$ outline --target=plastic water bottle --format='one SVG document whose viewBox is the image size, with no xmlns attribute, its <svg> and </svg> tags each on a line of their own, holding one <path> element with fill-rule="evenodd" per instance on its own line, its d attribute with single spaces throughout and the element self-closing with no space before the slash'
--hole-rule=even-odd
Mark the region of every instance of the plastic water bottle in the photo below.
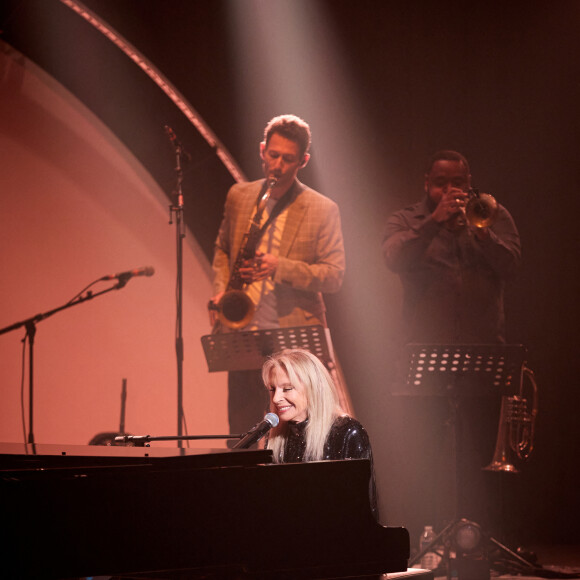
<svg viewBox="0 0 580 580">
<path fill-rule="evenodd" d="M 420 564 L 422 569 L 434 570 L 438 567 L 441 557 L 433 552 L 427 552 L 421 557 Z M 419 542 L 419 550 L 421 552 L 431 544 L 436 537 L 432 526 L 425 526 L 423 531 L 421 534 Z"/>
</svg>

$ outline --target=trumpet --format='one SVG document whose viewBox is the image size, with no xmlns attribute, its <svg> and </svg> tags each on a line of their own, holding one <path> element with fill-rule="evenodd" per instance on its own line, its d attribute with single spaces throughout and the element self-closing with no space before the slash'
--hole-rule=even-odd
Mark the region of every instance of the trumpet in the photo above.
<svg viewBox="0 0 580 580">
<path fill-rule="evenodd" d="M 240 274 L 240 269 L 245 261 L 252 260 L 255 256 L 262 234 L 260 226 L 263 213 L 273 188 L 277 182 L 276 178 L 271 177 L 266 180 L 265 185 L 258 199 L 256 211 L 251 221 L 250 226 L 244 237 L 232 269 L 226 290 L 217 305 L 210 301 L 207 307 L 211 310 L 216 310 L 218 319 L 217 325 L 221 324 L 234 330 L 247 326 L 254 316 L 256 306 L 245 291 L 246 285 Z"/>
<path fill-rule="evenodd" d="M 523 364 L 520 380 L 520 390 L 517 396 L 502 396 L 501 408 L 496 445 L 491 463 L 482 469 L 489 471 L 518 473 L 515 463 L 516 458 L 525 462 L 530 456 L 534 447 L 534 435 L 538 404 L 538 391 L 533 372 Z M 532 402 L 530 406 L 523 396 L 524 377 L 527 377 L 532 387 Z"/>
<path fill-rule="evenodd" d="M 496 218 L 499 206 L 496 200 L 492 195 L 485 193 L 479 193 L 479 189 L 471 188 L 467 191 L 468 198 L 465 206 L 460 207 L 460 212 L 450 218 L 448 225 L 450 230 L 456 230 L 464 226 L 466 223 L 477 228 L 483 228 L 488 227 L 493 224 Z"/>
<path fill-rule="evenodd" d="M 476 189 L 470 189 L 468 193 L 469 198 L 465 207 L 465 216 L 468 223 L 473 226 L 479 228 L 489 227 L 495 220 L 498 210 L 498 203 L 492 195 L 485 193 L 481 193 Z"/>
</svg>

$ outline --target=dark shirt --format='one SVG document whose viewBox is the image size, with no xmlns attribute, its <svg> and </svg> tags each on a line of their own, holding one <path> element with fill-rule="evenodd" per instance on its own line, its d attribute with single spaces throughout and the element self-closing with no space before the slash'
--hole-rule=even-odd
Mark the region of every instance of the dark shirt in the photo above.
<svg viewBox="0 0 580 580">
<path fill-rule="evenodd" d="M 331 428 L 324 447 L 323 460 L 364 459 L 369 459 L 371 466 L 371 479 L 369 483 L 369 497 L 373 514 L 378 521 L 378 508 L 372 451 L 368 434 L 360 422 L 349 416 L 343 416 L 337 418 Z M 284 462 L 289 463 L 303 462 L 306 445 L 305 431 L 308 420 L 299 423 L 289 422 L 287 438 L 284 454 Z"/>
<path fill-rule="evenodd" d="M 521 255 L 519 235 L 510 213 L 500 204 L 496 220 L 489 228 L 489 239 L 481 240 L 476 237 L 472 227 L 465 227 L 451 232 L 446 225 L 433 221 L 427 197 L 420 202 L 395 213 L 388 219 L 383 242 L 383 252 L 388 267 L 400 275 L 404 291 L 403 316 L 408 330 L 402 342 L 429 343 L 505 343 L 504 291 L 505 281 L 515 270 Z"/>
</svg>

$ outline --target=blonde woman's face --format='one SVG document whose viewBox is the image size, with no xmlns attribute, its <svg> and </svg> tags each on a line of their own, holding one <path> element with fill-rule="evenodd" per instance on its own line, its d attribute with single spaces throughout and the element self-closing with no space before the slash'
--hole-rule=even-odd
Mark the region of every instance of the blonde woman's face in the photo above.
<svg viewBox="0 0 580 580">
<path fill-rule="evenodd" d="M 290 421 L 301 422 L 307 419 L 308 415 L 308 403 L 305 389 L 302 383 L 295 384 L 291 384 L 287 373 L 283 369 L 274 368 L 270 375 L 270 379 L 269 388 L 272 411 L 276 413 L 281 421 Z"/>
</svg>

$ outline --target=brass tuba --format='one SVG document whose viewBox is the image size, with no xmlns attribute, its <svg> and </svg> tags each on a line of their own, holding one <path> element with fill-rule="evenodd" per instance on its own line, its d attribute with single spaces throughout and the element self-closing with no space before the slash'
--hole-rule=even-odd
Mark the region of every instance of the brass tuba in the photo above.
<svg viewBox="0 0 580 580">
<path fill-rule="evenodd" d="M 218 304 L 209 303 L 209 308 L 217 311 L 218 322 L 231 329 L 239 329 L 248 325 L 254 315 L 256 306 L 245 291 L 246 285 L 241 276 L 239 271 L 243 263 L 254 258 L 261 238 L 260 226 L 263 213 L 273 188 L 278 180 L 271 177 L 266 180 L 264 188 L 258 199 L 256 211 L 251 221 L 249 230 L 245 234 L 237 256 L 232 269 L 226 290 Z"/>
<path fill-rule="evenodd" d="M 523 364 L 520 380 L 520 390 L 518 396 L 502 396 L 500 417 L 495 449 L 491 463 L 482 469 L 489 471 L 518 473 L 515 463 L 516 458 L 523 461 L 528 459 L 533 451 L 535 423 L 538 405 L 538 391 L 533 372 Z M 532 403 L 530 409 L 527 401 L 523 396 L 523 384 L 526 376 L 532 387 Z"/>
</svg>

